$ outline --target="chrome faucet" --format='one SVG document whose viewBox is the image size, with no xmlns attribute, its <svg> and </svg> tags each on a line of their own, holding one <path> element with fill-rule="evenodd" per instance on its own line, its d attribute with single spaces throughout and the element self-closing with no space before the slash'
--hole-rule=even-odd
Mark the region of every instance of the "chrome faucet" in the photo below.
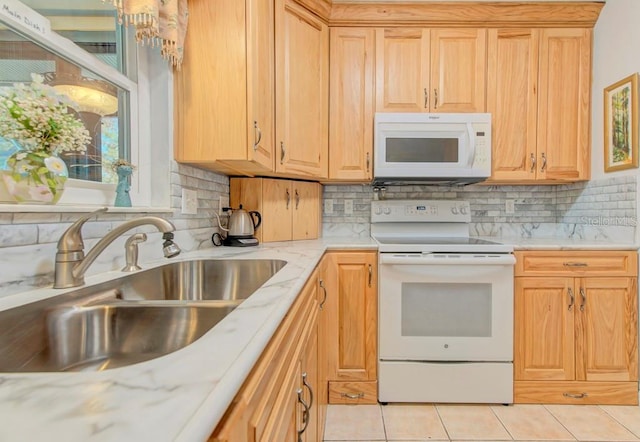
<svg viewBox="0 0 640 442">
<path fill-rule="evenodd" d="M 85 272 L 101 252 L 118 237 L 133 228 L 149 224 L 155 226 L 163 235 L 163 253 L 165 257 L 169 258 L 180 254 L 180 249 L 173 241 L 173 232 L 175 228 L 172 223 L 162 218 L 154 216 L 147 216 L 136 218 L 126 221 L 109 232 L 95 244 L 85 257 L 81 229 L 85 222 L 97 214 L 107 212 L 106 207 L 82 216 L 76 221 L 63 233 L 58 242 L 55 261 L 54 288 L 69 288 L 83 285 Z"/>
</svg>

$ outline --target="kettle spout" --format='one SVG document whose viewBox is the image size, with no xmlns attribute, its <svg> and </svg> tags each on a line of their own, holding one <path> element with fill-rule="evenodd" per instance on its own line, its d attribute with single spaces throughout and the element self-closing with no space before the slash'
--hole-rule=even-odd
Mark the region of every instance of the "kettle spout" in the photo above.
<svg viewBox="0 0 640 442">
<path fill-rule="evenodd" d="M 221 231 L 229 232 L 229 229 L 222 226 L 222 224 L 219 216 L 217 212 L 214 212 L 215 217 L 216 217 L 219 229 L 223 230 Z"/>
</svg>

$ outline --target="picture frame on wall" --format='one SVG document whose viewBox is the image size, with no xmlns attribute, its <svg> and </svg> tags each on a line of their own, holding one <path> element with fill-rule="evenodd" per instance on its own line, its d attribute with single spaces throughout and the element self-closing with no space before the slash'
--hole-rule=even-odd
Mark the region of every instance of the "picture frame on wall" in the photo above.
<svg viewBox="0 0 640 442">
<path fill-rule="evenodd" d="M 634 73 L 604 89 L 604 171 L 609 172 L 639 167 L 638 166 L 638 74 Z"/>
</svg>

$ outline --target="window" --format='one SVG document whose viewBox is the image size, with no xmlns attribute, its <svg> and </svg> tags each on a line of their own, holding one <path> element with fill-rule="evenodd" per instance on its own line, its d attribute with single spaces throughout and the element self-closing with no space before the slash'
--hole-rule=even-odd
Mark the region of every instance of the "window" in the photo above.
<svg viewBox="0 0 640 442">
<path fill-rule="evenodd" d="M 145 79 L 145 61 L 139 59 L 135 42 L 128 34 L 129 30 L 118 24 L 114 7 L 99 0 L 25 0 L 21 2 L 12 0 L 3 2 L 17 9 L 18 13 L 13 15 L 5 7 L 0 13 L 0 87 L 10 86 L 17 82 L 30 82 L 32 73 L 42 74 L 46 82 L 79 104 L 78 116 L 92 136 L 86 154 L 66 154 L 62 157 L 67 164 L 70 178 L 60 204 L 97 205 L 112 205 L 116 178 L 110 166 L 119 158 L 128 160 L 138 167 L 132 177 L 131 194 L 136 206 L 150 205 L 149 149 L 141 149 L 141 139 L 148 138 L 145 128 L 149 122 L 140 117 L 140 97 L 138 79 L 140 72 Z M 0 166 L 16 148 L 11 141 L 0 138 Z M 51 32 L 42 31 L 40 22 L 50 24 Z"/>
</svg>

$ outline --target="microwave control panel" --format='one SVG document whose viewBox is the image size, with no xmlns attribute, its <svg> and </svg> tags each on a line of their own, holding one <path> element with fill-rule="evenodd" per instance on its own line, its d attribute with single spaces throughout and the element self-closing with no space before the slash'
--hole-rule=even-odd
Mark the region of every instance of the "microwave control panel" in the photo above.
<svg viewBox="0 0 640 442">
<path fill-rule="evenodd" d="M 491 154 L 490 131 L 490 125 L 485 123 L 473 123 L 472 128 L 475 134 L 475 153 L 472 168 L 477 169 L 491 169 Z"/>
</svg>

